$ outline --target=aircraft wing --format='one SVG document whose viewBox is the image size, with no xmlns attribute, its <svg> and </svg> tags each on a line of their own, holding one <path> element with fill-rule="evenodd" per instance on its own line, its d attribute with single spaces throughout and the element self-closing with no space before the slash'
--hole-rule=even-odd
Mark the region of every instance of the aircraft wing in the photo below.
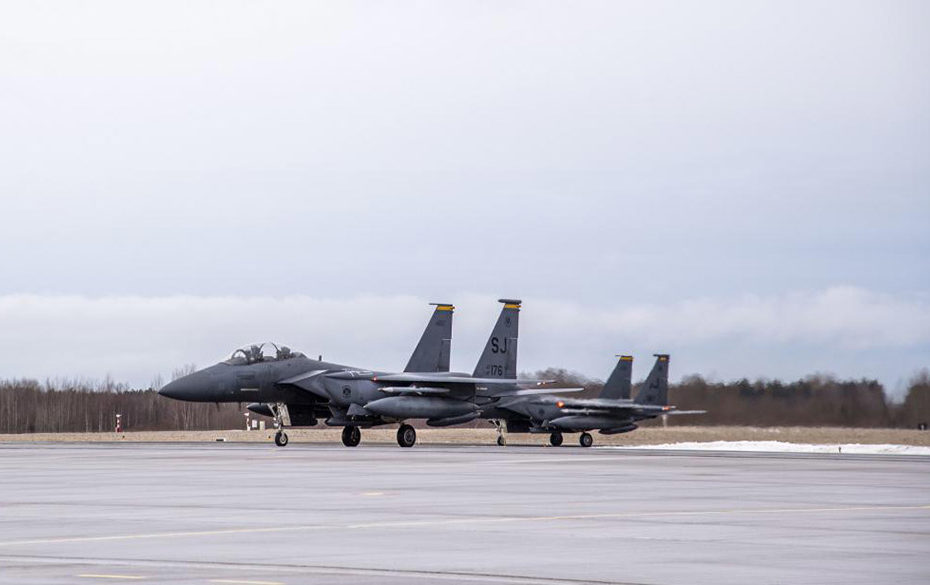
<svg viewBox="0 0 930 585">
<path fill-rule="evenodd" d="M 371 380 L 381 382 L 391 382 L 449 384 L 472 384 L 479 385 L 498 384 L 521 385 L 534 385 L 550 383 L 554 380 L 491 378 L 478 378 L 466 375 L 451 375 L 424 373 L 402 373 L 400 374 L 386 374 L 373 376 Z"/>
</svg>

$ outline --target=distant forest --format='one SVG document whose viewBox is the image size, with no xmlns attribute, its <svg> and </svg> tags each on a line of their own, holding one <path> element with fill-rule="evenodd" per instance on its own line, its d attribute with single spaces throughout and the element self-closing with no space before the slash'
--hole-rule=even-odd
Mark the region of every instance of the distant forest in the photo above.
<svg viewBox="0 0 930 585">
<path fill-rule="evenodd" d="M 773 380 L 710 382 L 697 375 L 686 376 L 679 384 L 670 384 L 668 402 L 682 410 L 707 410 L 706 414 L 690 416 L 669 416 L 667 425 L 812 426 L 916 428 L 919 423 L 930 423 L 930 371 L 925 369 L 911 377 L 903 402 L 893 402 L 887 395 L 882 384 L 875 380 L 841 380 L 825 375 L 814 375 L 792 382 Z M 585 391 L 572 396 L 596 397 L 603 383 L 563 369 L 549 369 L 534 373 L 534 377 L 557 380 L 564 386 L 584 387 Z M 639 389 L 634 386 L 633 397 Z"/>
<path fill-rule="evenodd" d="M 930 372 L 924 370 L 912 376 L 903 403 L 889 401 L 882 385 L 874 380 L 842 380 L 820 375 L 789 383 L 773 380 L 710 382 L 695 374 L 670 387 L 670 403 L 686 410 L 697 409 L 708 410 L 704 415 L 668 417 L 668 425 L 832 426 L 916 428 L 918 424 L 930 422 Z M 108 380 L 102 382 L 76 381 L 39 382 L 34 380 L 0 380 L 0 433 L 59 432 L 91 432 L 114 431 L 115 414 L 121 413 L 124 431 L 163 430 L 211 430 L 245 428 L 244 405 L 187 403 L 160 397 L 154 389 L 136 389 Z M 597 396 L 603 382 L 561 369 L 554 368 L 527 375 L 556 381 L 565 386 L 585 386 L 585 392 L 573 396 Z M 467 426 L 487 425 L 478 421 Z"/>
</svg>

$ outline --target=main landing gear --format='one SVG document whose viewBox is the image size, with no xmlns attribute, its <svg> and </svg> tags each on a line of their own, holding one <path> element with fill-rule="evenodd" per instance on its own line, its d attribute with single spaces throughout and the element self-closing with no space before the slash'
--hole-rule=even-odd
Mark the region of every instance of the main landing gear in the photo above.
<svg viewBox="0 0 930 585">
<path fill-rule="evenodd" d="M 416 430 L 411 426 L 407 424 L 402 424 L 397 431 L 397 441 L 400 447 L 408 448 L 413 446 L 416 441 Z"/>
<path fill-rule="evenodd" d="M 352 425 L 348 425 L 343 428 L 342 435 L 342 441 L 345 446 L 350 447 L 355 447 L 360 443 L 361 437 L 361 432 L 358 426 Z"/>
<path fill-rule="evenodd" d="M 550 434 L 550 444 L 555 447 L 562 445 L 563 441 L 563 436 L 561 432 L 555 431 Z"/>
<path fill-rule="evenodd" d="M 586 432 L 582 432 L 579 438 L 579 442 L 582 447 L 590 447 L 593 443 L 593 438 L 591 434 Z"/>
<path fill-rule="evenodd" d="M 282 447 L 287 445 L 289 440 L 287 434 L 282 430 L 276 433 L 274 437 L 274 441 L 277 446 Z"/>
<path fill-rule="evenodd" d="M 497 431 L 498 435 L 496 441 L 498 446 L 504 447 L 507 443 L 506 438 L 504 434 L 504 423 L 499 420 L 492 420 L 491 422 L 495 427 Z"/>
</svg>

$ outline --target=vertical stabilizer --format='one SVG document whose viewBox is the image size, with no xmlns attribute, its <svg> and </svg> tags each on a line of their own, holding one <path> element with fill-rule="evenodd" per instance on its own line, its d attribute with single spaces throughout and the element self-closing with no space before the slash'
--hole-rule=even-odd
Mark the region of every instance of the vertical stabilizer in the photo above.
<svg viewBox="0 0 930 585">
<path fill-rule="evenodd" d="M 493 378 L 517 378 L 517 348 L 519 313 L 521 306 L 521 301 L 512 299 L 501 299 L 498 301 L 504 304 L 503 308 L 474 371 L 474 377 Z"/>
<path fill-rule="evenodd" d="M 635 400 L 637 404 L 664 406 L 668 404 L 668 396 L 669 354 L 655 354 L 656 361 L 652 369 L 642 387 L 639 391 Z"/>
<path fill-rule="evenodd" d="M 430 303 L 436 307 L 418 343 L 403 372 L 448 372 L 450 368 L 452 325 L 454 306 L 446 303 Z"/>
<path fill-rule="evenodd" d="M 629 400 L 631 397 L 631 382 L 633 357 L 628 355 L 620 355 L 616 365 L 605 384 L 600 394 L 599 398 L 612 399 L 624 399 Z"/>
</svg>

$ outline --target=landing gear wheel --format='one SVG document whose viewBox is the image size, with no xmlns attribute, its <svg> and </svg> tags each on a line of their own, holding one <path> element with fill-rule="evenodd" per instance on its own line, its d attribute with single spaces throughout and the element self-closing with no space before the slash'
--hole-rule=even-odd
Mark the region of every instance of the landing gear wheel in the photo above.
<svg viewBox="0 0 930 585">
<path fill-rule="evenodd" d="M 286 433 L 282 431 L 278 431 L 275 435 L 274 440 L 275 444 L 280 447 L 285 447 L 288 443 L 288 437 Z"/>
<path fill-rule="evenodd" d="M 556 431 L 550 434 L 550 444 L 555 447 L 561 446 L 563 443 L 563 436 L 561 432 Z"/>
<path fill-rule="evenodd" d="M 412 447 L 416 441 L 416 431 L 411 425 L 404 424 L 399 427 L 397 434 L 397 441 L 400 446 L 406 448 Z"/>
<path fill-rule="evenodd" d="M 505 426 L 503 422 L 499 420 L 491 420 L 490 422 L 494 425 L 496 429 L 498 434 L 497 438 L 497 442 L 498 446 L 506 446 L 506 438 L 504 434 L 504 430 Z"/>
<path fill-rule="evenodd" d="M 350 447 L 355 447 L 360 443 L 361 437 L 361 430 L 356 426 L 352 425 L 348 425 L 343 428 L 342 435 L 342 441 L 345 446 Z"/>
<path fill-rule="evenodd" d="M 593 443 L 593 439 L 592 435 L 584 431 L 579 438 L 579 442 L 582 447 L 590 447 Z"/>
</svg>

